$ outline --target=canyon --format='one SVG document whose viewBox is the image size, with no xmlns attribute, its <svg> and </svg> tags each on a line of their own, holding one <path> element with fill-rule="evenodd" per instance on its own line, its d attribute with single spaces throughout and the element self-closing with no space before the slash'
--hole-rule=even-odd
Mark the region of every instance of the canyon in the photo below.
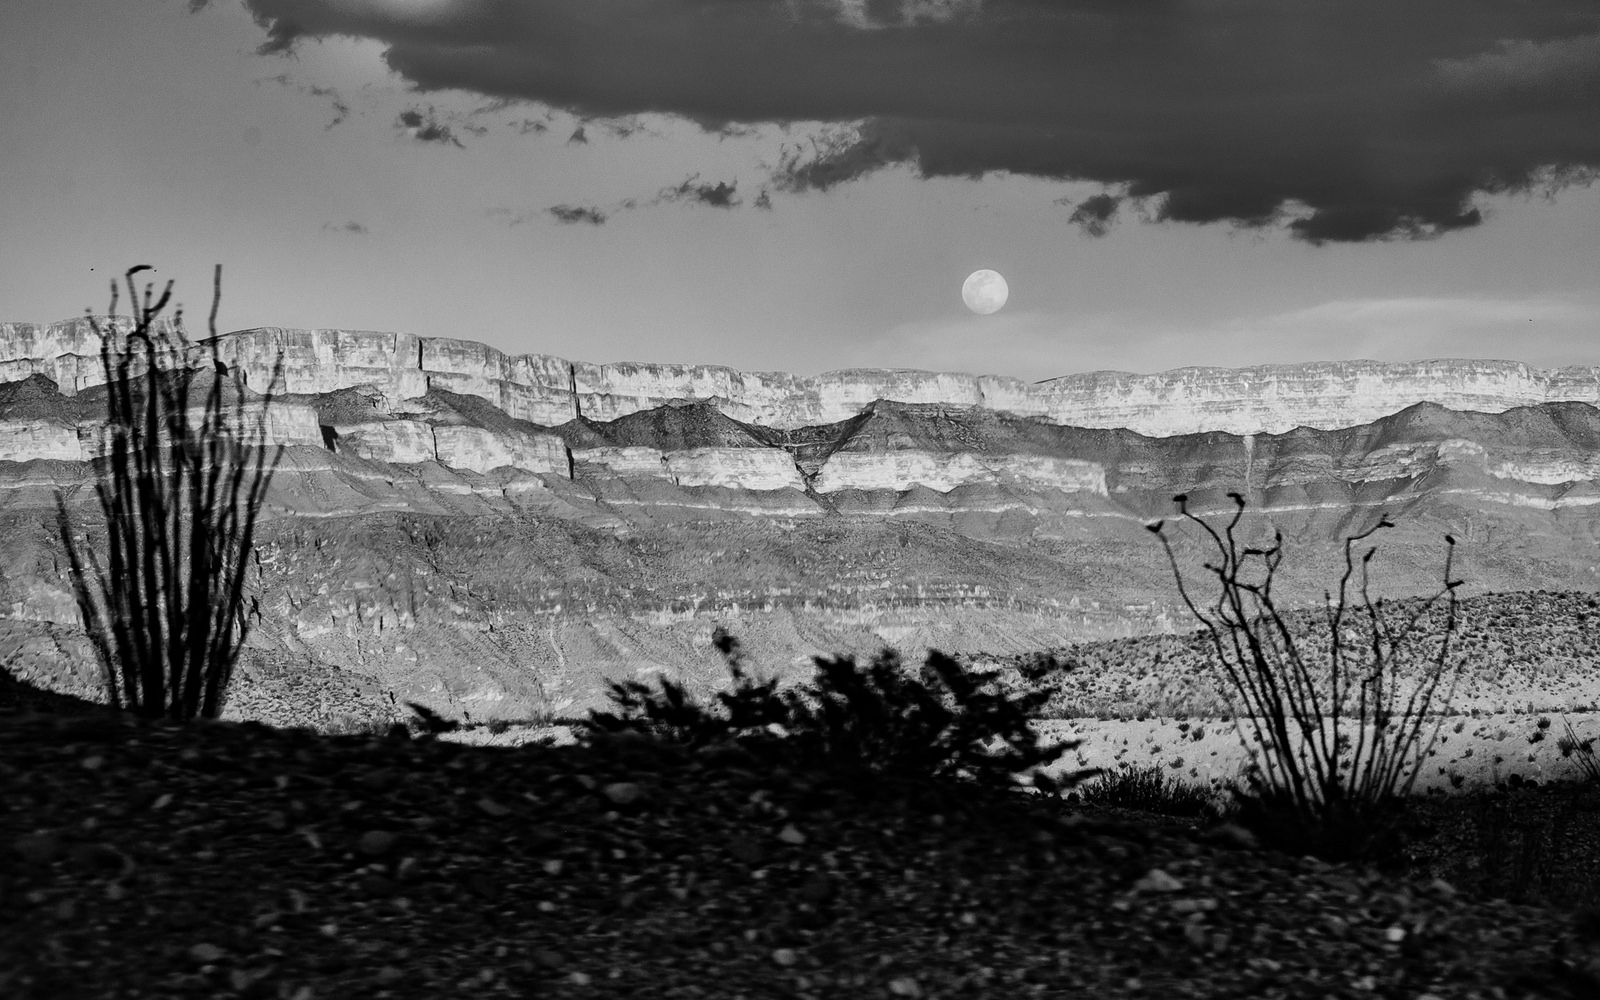
<svg viewBox="0 0 1600 1000">
<path fill-rule="evenodd" d="M 662 364 L 586 364 L 543 355 L 509 356 L 480 343 L 384 333 L 266 328 L 226 334 L 216 344 L 234 398 L 281 455 L 263 511 L 250 581 L 253 628 L 231 714 L 272 719 L 291 712 L 327 723 L 395 718 L 409 699 L 470 720 L 518 719 L 605 707 L 609 682 L 664 674 L 706 693 L 727 679 L 710 634 L 719 625 L 738 635 L 758 671 L 809 680 L 812 656 L 893 647 L 912 659 L 932 647 L 982 662 L 1082 642 L 1189 630 L 1164 553 L 1144 526 L 1172 514 L 1175 493 L 1208 519 L 1232 514 L 1234 492 L 1247 501 L 1246 537 L 1285 536 L 1282 594 L 1314 604 L 1341 568 L 1343 537 L 1389 515 L 1373 577 L 1377 593 L 1397 598 L 1438 588 L 1448 532 L 1458 541 L 1455 570 L 1471 593 L 1600 590 L 1600 367 L 1542 370 L 1506 361 L 1355 362 L 1064 376 L 1035 385 L 1008 378 L 908 371 L 840 371 L 811 377 Z M 0 325 L 0 664 L 17 676 L 61 690 L 90 691 L 98 682 L 67 583 L 55 512 L 59 495 L 84 539 L 97 537 L 94 460 L 104 452 L 105 394 L 98 321 Z M 1200 575 L 1204 538 L 1191 526 L 1176 533 L 1181 564 Z M 263 401 L 279 357 L 282 377 L 270 406 Z"/>
</svg>

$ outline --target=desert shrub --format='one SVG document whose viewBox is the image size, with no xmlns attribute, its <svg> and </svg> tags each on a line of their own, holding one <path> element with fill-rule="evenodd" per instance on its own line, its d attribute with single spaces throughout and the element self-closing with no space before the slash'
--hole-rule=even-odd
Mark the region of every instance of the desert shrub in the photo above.
<svg viewBox="0 0 1600 1000">
<path fill-rule="evenodd" d="M 1081 745 L 1079 740 L 1042 748 L 1028 722 L 1051 693 L 1045 689 L 1018 694 L 991 691 L 993 677 L 975 676 L 953 658 L 932 651 L 917 678 L 909 675 L 894 652 L 881 652 L 864 669 L 851 657 L 817 658 L 815 680 L 800 689 L 778 692 L 776 678 L 758 682 L 749 675 L 737 641 L 719 629 L 714 640 L 733 674 L 733 690 L 716 693 L 721 713 L 700 705 L 679 685 L 658 676 L 659 690 L 636 681 L 613 682 L 609 695 L 619 712 L 591 712 L 580 733 L 636 732 L 695 748 L 731 742 L 794 765 L 838 772 L 871 772 L 921 778 L 962 779 L 992 787 L 1015 788 L 1015 775 L 1033 770 L 1032 785 L 1048 792 L 1070 787 L 1097 771 L 1081 769 L 1053 781 L 1036 771 Z"/>
<path fill-rule="evenodd" d="M 66 551 L 75 599 L 100 667 L 110 705 L 144 715 L 182 720 L 219 716 L 251 621 L 244 606 L 246 572 L 257 516 L 283 448 L 266 448 L 266 412 L 283 367 L 281 355 L 257 414 L 252 414 L 243 382 L 230 378 L 220 358 L 215 324 L 222 276 L 217 266 L 207 351 L 199 353 L 184 330 L 181 307 L 169 323 L 161 317 L 172 296 L 172 281 L 158 297 L 148 283 L 140 300 L 133 278 L 145 265 L 124 274 L 133 313 L 127 332 L 118 328 L 118 285 L 112 281 L 109 322 L 89 317 L 102 342 L 101 359 L 106 382 L 108 455 L 96 461 L 96 492 L 106 524 L 107 541 L 102 547 L 80 537 L 73 528 L 63 495 L 57 494 L 58 529 Z"/>
<path fill-rule="evenodd" d="M 1563 757 L 1571 759 L 1576 753 L 1576 760 L 1586 778 L 1591 782 L 1600 783 L 1600 760 L 1597 760 L 1594 748 L 1595 737 L 1580 740 L 1569 722 L 1563 715 L 1563 722 L 1566 733 L 1557 739 L 1557 746 Z"/>
<path fill-rule="evenodd" d="M 318 729 L 325 734 L 332 736 L 353 736 L 357 735 L 374 736 L 386 735 L 392 724 L 390 720 L 364 717 L 346 713 L 332 716 Z"/>
<path fill-rule="evenodd" d="M 1457 620 L 1457 581 L 1450 578 L 1455 540 L 1447 534 L 1443 588 L 1405 617 L 1386 612 L 1383 601 L 1370 597 L 1369 567 L 1377 547 L 1368 547 L 1357 559 L 1355 546 L 1393 524 L 1382 515 L 1373 527 L 1344 539 L 1344 569 L 1337 593 L 1325 592 L 1321 639 L 1290 628 L 1287 613 L 1275 600 L 1272 585 L 1285 553 L 1281 531 L 1266 548 L 1247 546 L 1238 538 L 1246 501 L 1234 492 L 1235 514 L 1220 530 L 1188 511 L 1186 495 L 1175 497 L 1181 518 L 1201 528 L 1214 553 L 1203 566 L 1215 585 L 1214 596 L 1196 602 L 1162 522 L 1149 526 L 1164 548 L 1183 602 L 1207 635 L 1227 685 L 1219 685 L 1250 761 L 1242 785 L 1234 787 L 1235 817 L 1269 846 L 1332 860 L 1395 861 L 1403 845 L 1404 801 L 1438 735 L 1443 715 L 1438 715 L 1425 744 L 1421 732 L 1445 673 Z M 1415 667 L 1422 678 L 1402 703 L 1399 679 L 1404 667 Z M 1461 670 L 1457 663 L 1443 701 L 1447 708 Z M 1443 623 L 1428 620 L 1442 601 Z"/>
<path fill-rule="evenodd" d="M 1158 764 L 1137 768 L 1124 763 L 1117 770 L 1104 773 L 1081 784 L 1076 791 L 1080 801 L 1088 805 L 1117 807 L 1180 817 L 1214 817 L 1221 812 L 1220 804 L 1209 789 L 1166 774 Z"/>
</svg>

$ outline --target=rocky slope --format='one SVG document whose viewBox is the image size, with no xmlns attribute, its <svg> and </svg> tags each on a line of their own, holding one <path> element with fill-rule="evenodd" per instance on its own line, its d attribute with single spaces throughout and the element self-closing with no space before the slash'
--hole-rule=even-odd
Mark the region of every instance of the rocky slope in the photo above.
<svg viewBox="0 0 1600 1000">
<path fill-rule="evenodd" d="M 1031 386 L 1009 380 L 911 372 L 848 372 L 810 378 L 672 366 L 584 365 L 536 355 L 511 359 L 477 343 L 338 331 L 252 330 L 224 337 L 231 389 L 285 451 L 268 497 L 251 584 L 258 616 L 238 709 L 264 715 L 282 708 L 282 690 L 317 717 L 386 715 L 407 698 L 481 718 L 577 713 L 604 703 L 605 680 L 664 672 L 704 689 L 727 676 L 709 638 L 719 623 L 739 634 L 760 668 L 808 678 L 810 655 L 893 645 L 914 655 L 928 647 L 987 657 L 1186 627 L 1163 553 L 1143 525 L 1172 513 L 1171 496 L 1187 492 L 1201 512 L 1230 512 L 1233 490 L 1251 502 L 1250 538 L 1282 529 L 1292 550 L 1282 587 L 1287 598 L 1312 601 L 1335 579 L 1342 538 L 1388 512 L 1399 526 L 1384 535 L 1378 590 L 1400 597 L 1438 586 L 1446 530 L 1460 541 L 1456 568 L 1474 591 L 1596 590 L 1600 489 L 1600 368 L 1544 372 L 1505 362 L 1369 363 L 1075 376 Z M 58 491 L 89 538 L 97 533 L 91 458 L 102 451 L 104 400 L 97 334 L 86 320 L 45 326 L 0 325 L 0 663 L 32 678 L 88 689 L 95 683 L 65 580 L 54 511 Z M 285 355 L 286 393 L 264 410 L 259 396 L 280 347 Z M 1192 531 L 1179 550 L 1195 573 L 1203 553 Z"/>
</svg>

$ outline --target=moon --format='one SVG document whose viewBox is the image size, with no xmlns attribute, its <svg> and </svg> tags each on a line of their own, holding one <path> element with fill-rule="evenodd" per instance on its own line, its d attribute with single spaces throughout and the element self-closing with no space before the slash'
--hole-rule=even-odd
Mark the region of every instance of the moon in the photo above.
<svg viewBox="0 0 1600 1000">
<path fill-rule="evenodd" d="M 991 269 L 981 269 L 971 274 L 966 278 L 962 288 L 962 298 L 967 307 L 976 314 L 985 315 L 994 313 L 1005 305 L 1009 292 L 1008 286 L 1002 275 Z"/>
</svg>

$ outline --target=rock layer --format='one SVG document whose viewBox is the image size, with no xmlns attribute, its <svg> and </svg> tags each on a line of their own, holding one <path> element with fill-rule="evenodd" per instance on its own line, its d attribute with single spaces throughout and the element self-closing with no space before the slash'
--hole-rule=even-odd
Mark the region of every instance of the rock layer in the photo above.
<svg viewBox="0 0 1600 1000">
<path fill-rule="evenodd" d="M 890 644 L 914 656 L 927 647 L 999 657 L 1080 640 L 1175 629 L 1185 621 L 1163 553 L 1143 526 L 1171 514 L 1177 492 L 1200 514 L 1231 514 L 1233 491 L 1249 500 L 1251 539 L 1282 530 L 1294 552 L 1280 592 L 1288 600 L 1316 602 L 1342 566 L 1342 538 L 1391 513 L 1380 591 L 1401 597 L 1437 587 L 1446 531 L 1458 540 L 1456 571 L 1477 590 L 1594 589 L 1600 577 L 1600 368 L 1543 371 L 1503 362 L 1368 363 L 1074 376 L 1041 384 L 916 372 L 837 372 L 811 378 L 681 365 L 586 365 L 543 356 L 507 357 L 478 343 L 368 333 L 263 329 L 230 334 L 218 345 L 251 415 L 281 349 L 284 391 L 264 418 L 269 439 L 287 447 L 267 497 L 250 585 L 259 617 L 251 655 L 261 678 L 359 679 L 322 685 L 328 714 L 355 698 L 371 713 L 408 698 L 484 719 L 604 707 L 606 682 L 666 672 L 702 690 L 727 675 L 710 641 L 713 626 L 732 627 L 756 662 L 791 680 L 809 675 L 807 656 Z M 102 450 L 105 391 L 94 324 L 77 321 L 45 327 L 0 326 L 0 650 L 39 677 L 75 675 L 86 652 L 63 566 L 54 515 L 59 495 L 89 538 L 97 531 L 91 458 Z M 1181 536 L 1180 556 L 1198 560 L 1198 538 Z"/>
<path fill-rule="evenodd" d="M 366 384 L 379 392 L 389 409 L 432 388 L 482 398 L 513 418 L 551 427 L 579 417 L 608 421 L 682 401 L 702 401 L 741 423 L 788 429 L 844 421 L 877 400 L 994 410 L 1071 426 L 1129 429 L 1156 437 L 1215 430 L 1236 434 L 1280 433 L 1301 425 L 1326 430 L 1365 424 L 1419 402 L 1432 402 L 1454 410 L 1492 412 L 1550 402 L 1600 403 L 1600 365 L 1542 369 L 1510 361 L 1442 360 L 1390 363 L 1360 360 L 1240 368 L 1184 368 L 1149 374 L 1095 371 L 1031 383 L 1013 378 L 905 370 L 841 370 L 810 377 L 773 372 L 742 372 L 726 367 L 631 363 L 591 364 L 540 354 L 510 355 L 473 341 L 363 331 L 257 328 L 225 334 L 218 341 L 222 357 L 245 372 L 252 387 L 262 390 L 281 355 L 285 391 L 315 395 Z M 0 382 L 44 373 L 70 395 L 101 381 L 99 335 L 88 318 L 49 324 L 0 323 Z"/>
</svg>

